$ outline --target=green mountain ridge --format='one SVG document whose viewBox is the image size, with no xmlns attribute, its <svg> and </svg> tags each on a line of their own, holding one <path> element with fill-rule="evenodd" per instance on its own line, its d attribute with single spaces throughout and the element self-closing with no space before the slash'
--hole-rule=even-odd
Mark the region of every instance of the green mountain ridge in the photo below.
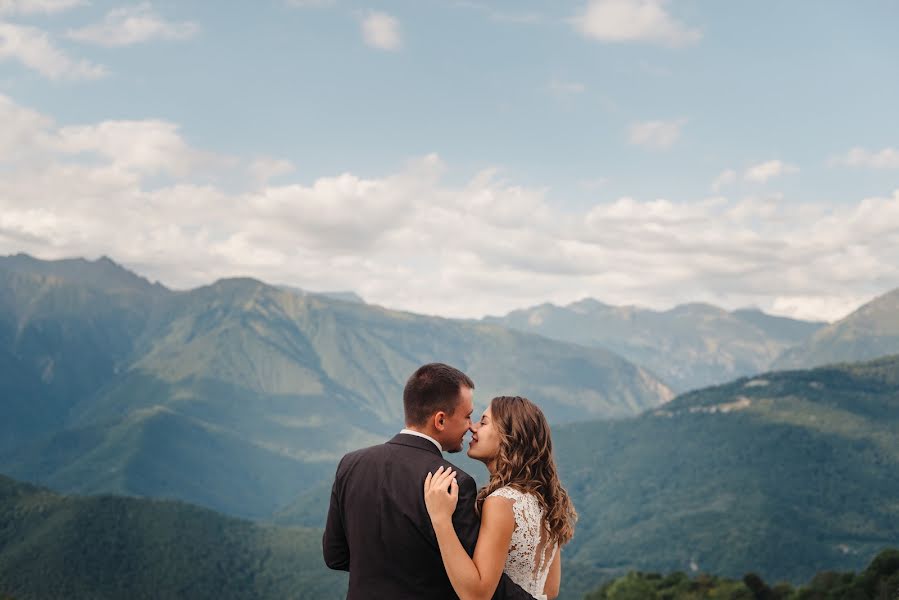
<svg viewBox="0 0 899 600">
<path fill-rule="evenodd" d="M 553 433 L 561 475 L 583 518 L 568 554 L 575 560 L 607 569 L 654 571 L 690 570 L 691 564 L 704 571 L 736 578 L 752 570 L 771 580 L 805 581 L 820 569 L 858 569 L 881 548 L 899 541 L 899 480 L 895 476 L 899 463 L 899 356 L 866 363 L 834 366 L 806 371 L 775 372 L 681 395 L 666 405 L 635 418 L 614 422 L 588 422 L 557 427 Z"/>
<path fill-rule="evenodd" d="M 526 393 L 542 399 L 547 415 L 557 423 L 591 417 L 624 417 L 664 403 L 673 394 L 648 372 L 607 351 L 566 344 L 488 324 L 415 315 L 314 294 L 297 294 L 248 278 L 225 279 L 190 291 L 172 292 L 124 276 L 135 287 L 122 287 L 118 277 L 111 291 L 55 279 L 50 287 L 85 300 L 50 304 L 64 308 L 30 310 L 25 330 L 62 328 L 67 334 L 30 347 L 17 344 L 13 335 L 0 350 L 11 401 L 3 408 L 11 418 L 3 440 L 11 450 L 0 455 L 0 469 L 17 477 L 69 492 L 175 497 L 244 517 L 270 517 L 318 482 L 346 451 L 385 440 L 402 426 L 402 390 L 406 377 L 421 364 L 439 359 L 467 370 L 476 382 L 479 401 L 501 393 Z M 27 436 L 20 433 L 27 414 L 46 400 L 48 384 L 37 372 L 18 382 L 20 362 L 41 364 L 46 352 L 56 352 L 58 364 L 76 363 L 57 383 L 69 395 L 41 410 Z M 25 273 L 21 264 L 15 273 L 0 269 L 0 297 L 20 298 L 9 302 L 11 315 L 23 305 L 21 278 L 44 285 L 57 272 Z M 81 332 L 97 330 L 114 342 L 104 349 Z M 86 374 L 88 383 L 80 387 L 66 384 Z M 105 273 L 109 265 L 75 261 L 79 267 L 95 265 Z M 78 319 L 82 314 L 91 316 L 87 324 Z M 141 301 L 131 304 L 132 293 Z"/>
<path fill-rule="evenodd" d="M 326 569 L 321 558 L 321 531 L 296 528 L 276 528 L 242 521 L 179 502 L 125 498 L 110 496 L 89 497 L 63 496 L 0 476 L 0 594 L 8 594 L 19 600 L 68 600 L 72 598 L 91 598 L 95 600 L 142 599 L 244 599 L 269 598 L 331 600 L 346 597 L 346 575 Z"/>
<path fill-rule="evenodd" d="M 69 429 L 25 448 L 5 470 L 9 475 L 40 481 L 52 488 L 87 494 L 98 491 L 143 497 L 179 499 L 243 518 L 264 519 L 290 502 L 307 487 L 329 475 L 333 469 L 331 461 L 305 461 L 253 443 L 226 430 L 178 413 L 167 407 L 157 406 L 137 410 L 111 426 L 101 425 L 79 429 Z"/>
</svg>

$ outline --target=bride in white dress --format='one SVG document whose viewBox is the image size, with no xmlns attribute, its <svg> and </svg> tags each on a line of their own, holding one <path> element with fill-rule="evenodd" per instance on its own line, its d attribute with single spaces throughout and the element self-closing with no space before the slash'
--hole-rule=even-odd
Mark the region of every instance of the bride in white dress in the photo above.
<svg viewBox="0 0 899 600">
<path fill-rule="evenodd" d="M 567 493 L 561 485 L 557 476 L 549 428 L 542 411 L 527 399 L 519 397 L 498 397 L 493 399 L 478 424 L 472 425 L 473 435 L 467 455 L 485 463 L 490 473 L 490 482 L 479 491 L 476 507 L 481 516 L 481 528 L 473 557 L 469 557 L 459 540 L 450 519 L 458 501 L 458 490 L 453 471 L 440 469 L 426 478 L 424 485 L 425 502 L 435 531 L 444 565 L 454 590 L 461 600 L 490 599 L 503 572 L 535 598 L 547 600 L 558 596 L 561 577 L 560 547 L 571 539 L 577 515 Z"/>
</svg>

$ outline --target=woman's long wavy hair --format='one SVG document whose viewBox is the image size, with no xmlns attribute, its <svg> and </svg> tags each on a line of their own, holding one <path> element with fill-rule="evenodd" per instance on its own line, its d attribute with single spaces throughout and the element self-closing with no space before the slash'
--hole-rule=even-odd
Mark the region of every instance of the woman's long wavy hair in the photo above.
<svg viewBox="0 0 899 600">
<path fill-rule="evenodd" d="M 490 405 L 494 425 L 499 433 L 499 448 L 495 464 L 495 469 L 487 485 L 479 490 L 476 506 L 479 515 L 487 495 L 500 488 L 510 486 L 522 492 L 535 494 L 543 510 L 543 525 L 552 541 L 564 546 L 573 536 L 577 514 L 567 492 L 562 486 L 557 475 L 549 426 L 543 413 L 535 404 L 523 397 L 502 396 L 493 398 Z"/>
</svg>

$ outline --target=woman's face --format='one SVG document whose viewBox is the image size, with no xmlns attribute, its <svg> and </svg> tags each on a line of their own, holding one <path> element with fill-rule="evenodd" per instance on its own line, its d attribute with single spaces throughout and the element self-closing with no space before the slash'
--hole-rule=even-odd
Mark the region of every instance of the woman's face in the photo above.
<svg viewBox="0 0 899 600">
<path fill-rule="evenodd" d="M 498 453 L 500 444 L 500 435 L 496 428 L 490 407 L 489 406 L 482 416 L 479 422 L 472 424 L 472 436 L 467 454 L 470 457 L 489 465 L 496 457 Z"/>
</svg>

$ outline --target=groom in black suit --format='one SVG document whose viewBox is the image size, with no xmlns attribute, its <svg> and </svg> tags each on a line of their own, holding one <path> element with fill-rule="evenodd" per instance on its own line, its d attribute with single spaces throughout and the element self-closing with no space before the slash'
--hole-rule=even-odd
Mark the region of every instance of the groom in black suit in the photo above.
<svg viewBox="0 0 899 600">
<path fill-rule="evenodd" d="M 473 478 L 444 459 L 441 452 L 459 452 L 471 423 L 473 381 L 461 371 L 440 362 L 421 366 L 409 379 L 404 390 L 405 429 L 384 444 L 349 453 L 340 461 L 332 490 L 326 527 L 323 537 L 323 555 L 328 568 L 350 571 L 348 600 L 374 599 L 418 600 L 424 598 L 457 599 L 443 566 L 438 545 L 423 498 L 423 482 L 428 472 L 434 472 L 441 466 L 454 468 L 459 488 L 459 497 L 452 521 L 463 546 L 471 556 L 476 544 L 480 521 L 474 510 L 477 491 Z M 504 574 L 494 595 L 494 599 L 523 600 L 533 598 Z"/>
</svg>

